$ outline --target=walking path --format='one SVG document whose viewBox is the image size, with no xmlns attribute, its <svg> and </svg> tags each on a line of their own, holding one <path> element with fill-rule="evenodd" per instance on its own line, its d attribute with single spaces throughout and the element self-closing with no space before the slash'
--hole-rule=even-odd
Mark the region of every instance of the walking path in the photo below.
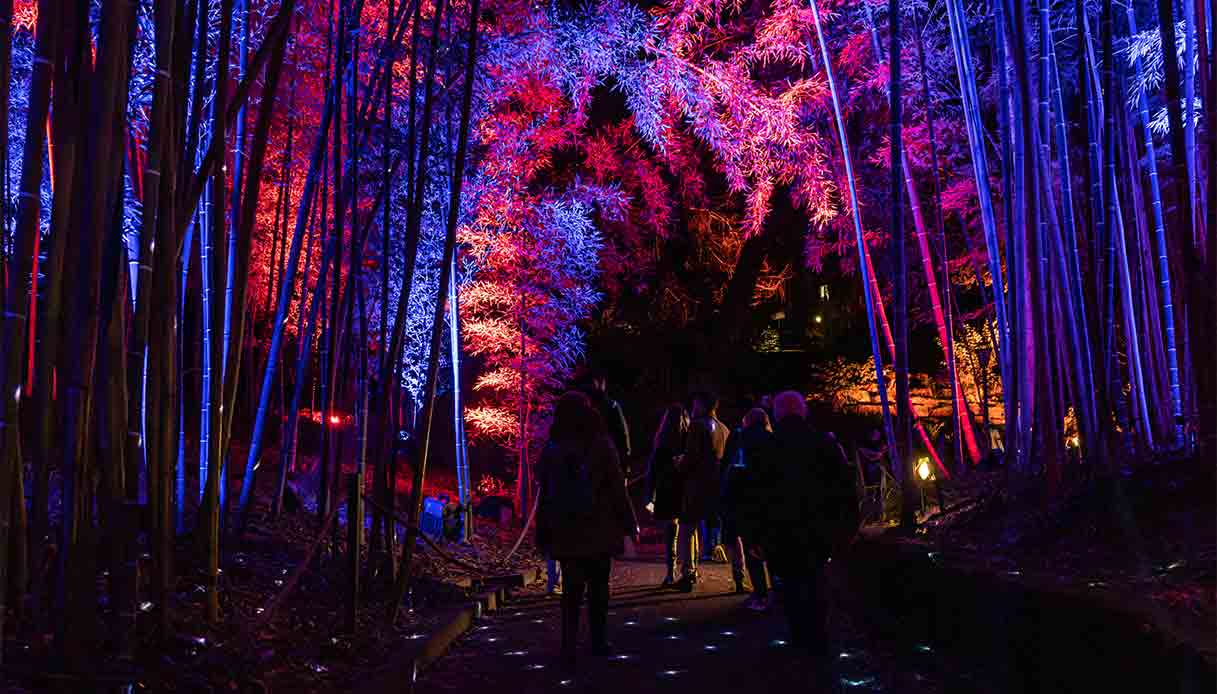
<svg viewBox="0 0 1217 694">
<path fill-rule="evenodd" d="M 785 626 L 780 610 L 760 614 L 743 608 L 744 596 L 733 595 L 729 569 L 723 564 L 703 564 L 703 581 L 691 595 L 657 589 L 665 570 L 657 558 L 614 561 L 608 635 L 616 655 L 597 658 L 587 653 L 586 617 L 583 621 L 578 667 L 572 676 L 559 668 L 556 656 L 560 641 L 559 599 L 526 592 L 504 610 L 485 619 L 419 680 L 415 692 L 505 692 L 512 694 L 567 691 L 642 694 L 648 692 L 737 692 L 748 694 L 771 692 L 991 692 L 927 646 L 898 647 L 872 642 L 855 626 L 855 620 L 845 610 L 833 610 L 832 629 L 837 639 L 838 654 L 830 668 L 819 668 L 785 644 Z"/>
</svg>

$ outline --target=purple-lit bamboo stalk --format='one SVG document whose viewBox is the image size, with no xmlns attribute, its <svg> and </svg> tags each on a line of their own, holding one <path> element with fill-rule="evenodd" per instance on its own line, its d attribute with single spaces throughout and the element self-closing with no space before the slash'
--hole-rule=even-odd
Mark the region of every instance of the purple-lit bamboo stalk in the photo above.
<svg viewBox="0 0 1217 694">
<path fill-rule="evenodd" d="M 872 356 L 874 362 L 878 392 L 889 450 L 898 450 L 888 401 L 876 323 L 874 301 L 872 297 L 870 272 L 866 258 L 866 242 L 861 223 L 861 216 L 858 203 L 853 168 L 844 121 L 828 51 L 821 23 L 816 0 L 809 0 L 824 68 L 832 99 L 839 143 L 848 183 L 855 237 L 860 259 L 859 265 L 867 314 Z"/>
<path fill-rule="evenodd" d="M 907 147 L 900 148 L 900 164 L 920 252 L 932 310 L 948 369 L 948 377 L 952 387 L 952 403 L 957 445 L 956 458 L 962 462 L 964 447 L 974 463 L 979 462 L 980 454 L 973 429 L 966 396 L 955 369 L 953 332 L 950 328 L 950 286 L 947 257 L 944 244 L 942 259 L 944 270 L 942 281 L 946 303 L 945 311 L 939 294 L 938 279 L 934 271 L 926 225 L 912 172 L 907 156 Z M 876 60 L 882 62 L 883 58 L 880 40 L 869 5 L 864 4 Z M 925 67 L 923 43 L 919 31 L 917 44 L 924 88 L 928 105 L 929 101 L 928 81 L 925 76 Z M 936 146 L 933 136 L 932 114 L 927 113 L 930 133 L 931 160 L 937 163 Z M 937 228 L 943 233 L 941 215 L 939 210 Z M 932 172 L 937 182 L 938 171 Z"/>
</svg>

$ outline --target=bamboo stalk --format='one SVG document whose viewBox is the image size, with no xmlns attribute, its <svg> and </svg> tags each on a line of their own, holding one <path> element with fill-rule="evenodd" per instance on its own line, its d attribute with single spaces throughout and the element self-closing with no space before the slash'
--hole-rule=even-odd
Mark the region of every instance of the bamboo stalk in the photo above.
<svg viewBox="0 0 1217 694">
<path fill-rule="evenodd" d="M 476 64 L 480 0 L 471 0 L 469 24 L 468 56 L 465 70 L 459 135 L 453 175 L 440 280 L 431 330 L 425 394 L 426 410 L 419 460 L 415 466 L 408 523 L 399 574 L 395 585 L 388 616 L 389 625 L 395 623 L 401 603 L 409 588 L 413 569 L 411 559 L 416 541 L 419 535 L 419 518 L 422 508 L 422 491 L 431 440 L 431 426 L 435 409 L 439 348 L 449 280 L 453 261 L 469 135 Z M 421 198 L 423 188 L 418 188 L 417 195 Z M 437 31 L 433 36 L 434 41 L 439 40 Z M 426 163 L 422 158 L 420 168 Z M 437 8 L 437 16 L 442 13 Z"/>
<path fill-rule="evenodd" d="M 26 332 L 34 333 L 33 314 L 26 309 L 35 305 L 37 277 L 35 270 L 39 233 L 40 195 L 44 138 L 50 99 L 51 72 L 56 58 L 57 34 L 49 28 L 55 25 L 58 8 L 55 0 L 40 0 L 39 19 L 35 39 L 35 57 L 29 83 L 29 92 L 13 250 L 8 259 L 5 311 L 0 342 L 0 352 L 4 371 L 0 376 L 0 397 L 4 403 L 0 410 L 0 456 L 0 499 L 15 499 L 14 503 L 0 505 L 0 543 L 0 636 L 4 633 L 4 614 L 8 607 L 9 541 L 18 542 L 11 534 L 10 511 L 24 509 L 24 495 L 19 493 L 23 467 L 20 455 L 20 434 L 22 363 L 20 346 L 24 345 Z M 0 69 L 0 74 L 6 71 L 11 52 L 11 23 L 5 23 L 0 59 L 6 62 Z M 0 15 L 12 16 L 11 0 L 0 8 Z M 0 118 L 7 121 L 7 93 Z M 41 548 L 40 535 L 28 546 Z M 15 584 L 21 591 L 26 582 L 19 580 Z M 0 128 L 0 133 L 8 133 L 6 122 Z M 43 532 L 41 524 L 36 524 L 39 534 Z M 19 571 L 13 571 L 18 579 L 22 578 Z M 45 510 L 35 513 L 45 517 Z"/>
</svg>

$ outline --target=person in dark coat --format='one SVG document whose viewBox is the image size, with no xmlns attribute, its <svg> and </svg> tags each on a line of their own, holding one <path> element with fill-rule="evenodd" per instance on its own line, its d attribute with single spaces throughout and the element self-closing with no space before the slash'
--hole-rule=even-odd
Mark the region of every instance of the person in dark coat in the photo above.
<svg viewBox="0 0 1217 694">
<path fill-rule="evenodd" d="M 603 422 L 585 394 L 568 391 L 556 404 L 547 444 L 538 463 L 537 477 L 541 487 L 537 517 L 537 543 L 539 548 L 561 564 L 562 584 L 562 661 L 572 667 L 584 592 L 588 594 L 588 619 L 591 633 L 593 654 L 607 654 L 606 626 L 612 556 L 623 553 L 625 536 L 637 539 L 639 530 L 615 447 L 605 431 Z"/>
<path fill-rule="evenodd" d="M 793 644 L 821 658 L 828 654 L 827 611 L 825 576 L 828 562 L 835 549 L 852 540 L 858 529 L 858 513 L 852 472 L 841 447 L 831 434 L 815 430 L 807 420 L 806 400 L 799 392 L 787 391 L 776 396 L 774 408 L 777 420 L 771 454 L 758 483 L 770 500 L 764 523 L 759 525 L 758 542 L 772 572 L 779 578 Z"/>
<path fill-rule="evenodd" d="M 698 579 L 696 569 L 696 553 L 693 546 L 695 534 L 701 522 L 717 512 L 720 489 L 720 466 L 729 433 L 729 428 L 717 418 L 718 398 L 706 393 L 699 393 L 693 397 L 692 419 L 686 439 L 686 453 L 677 465 L 685 479 L 682 510 L 679 515 L 678 540 L 678 553 L 682 566 L 683 576 L 676 586 L 684 592 L 691 592 Z"/>
<path fill-rule="evenodd" d="M 666 587 L 675 583 L 678 516 L 683 506 L 683 477 L 677 469 L 676 460 L 684 451 L 688 425 L 688 416 L 681 404 L 673 404 L 665 410 L 653 440 L 652 450 L 648 465 L 649 502 L 647 506 L 655 519 L 664 524 L 667 573 L 662 585 Z"/>
<path fill-rule="evenodd" d="M 624 468 L 632 456 L 631 438 L 628 423 L 620 403 L 610 397 L 607 392 L 607 380 L 603 374 L 596 374 L 592 378 L 586 392 L 594 407 L 600 414 L 610 437 L 617 450 Z"/>
<path fill-rule="evenodd" d="M 763 409 L 755 408 L 746 414 L 740 426 L 732 431 L 722 463 L 722 482 L 721 516 L 723 520 L 723 541 L 731 561 L 736 593 L 744 593 L 744 570 L 746 566 L 752 585 L 752 597 L 748 602 L 747 607 L 763 610 L 767 608 L 768 594 L 764 562 L 744 551 L 754 543 L 756 532 L 750 523 L 761 516 L 765 500 L 756 491 L 756 470 L 770 454 L 773 437 L 769 418 Z"/>
</svg>

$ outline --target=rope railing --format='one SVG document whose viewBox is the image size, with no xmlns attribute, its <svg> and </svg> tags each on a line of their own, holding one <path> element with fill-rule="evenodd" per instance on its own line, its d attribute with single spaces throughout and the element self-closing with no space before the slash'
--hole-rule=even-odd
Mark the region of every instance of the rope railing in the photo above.
<svg viewBox="0 0 1217 694">
<path fill-rule="evenodd" d="M 480 567 L 448 554 L 424 533 L 419 533 L 425 544 L 439 556 L 449 562 L 481 576 L 487 575 L 485 571 Z M 409 527 L 409 522 L 393 511 L 389 510 L 374 500 L 370 495 L 364 494 L 363 498 L 374 508 L 390 517 L 404 527 Z"/>
</svg>

